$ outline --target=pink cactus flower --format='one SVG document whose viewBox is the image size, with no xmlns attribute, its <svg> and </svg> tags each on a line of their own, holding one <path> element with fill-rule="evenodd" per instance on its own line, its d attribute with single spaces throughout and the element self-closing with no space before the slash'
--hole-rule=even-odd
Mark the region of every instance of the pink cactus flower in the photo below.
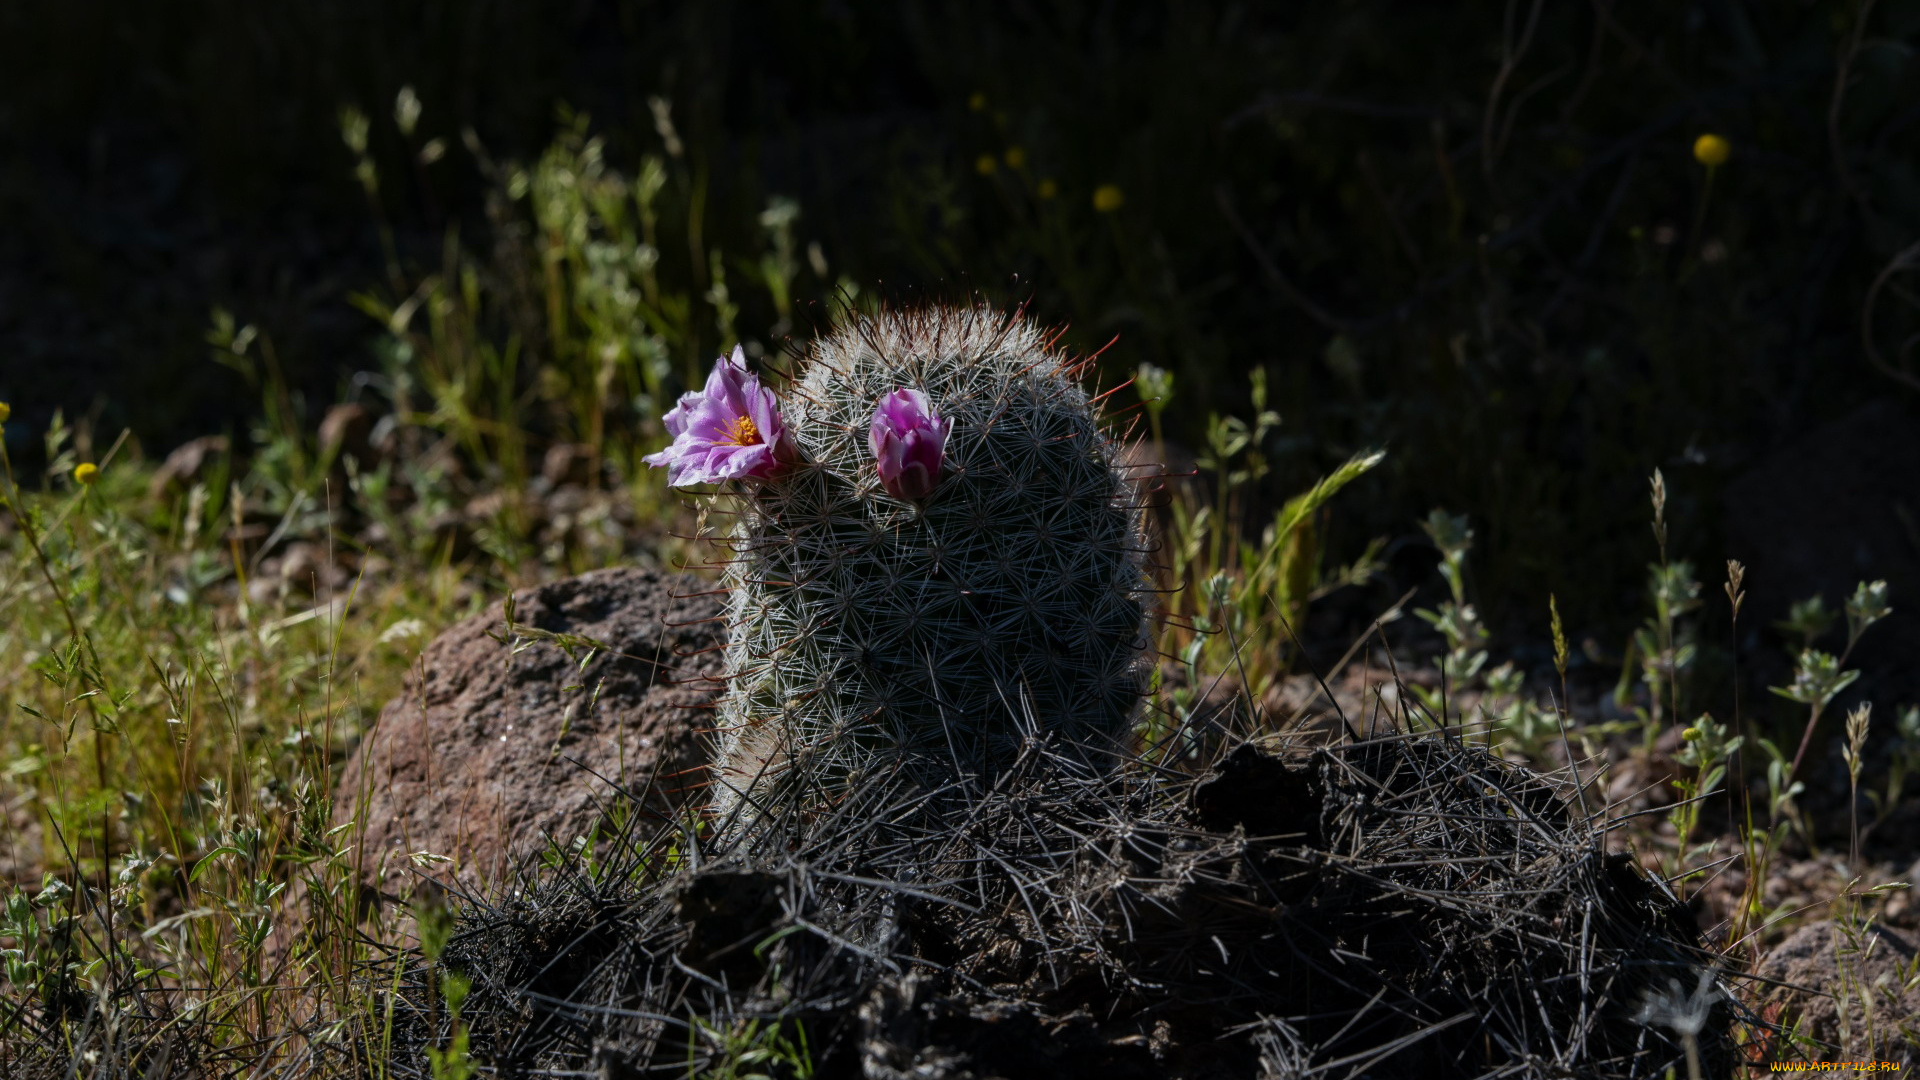
<svg viewBox="0 0 1920 1080">
<path fill-rule="evenodd" d="M 881 398 L 870 424 L 870 445 L 876 459 L 883 486 L 890 495 L 907 500 L 919 500 L 931 493 L 940 478 L 946 441 L 952 422 L 933 413 L 925 393 L 912 389 L 900 389 Z"/>
<path fill-rule="evenodd" d="M 757 376 L 748 371 L 742 350 L 737 346 L 730 358 L 720 359 L 702 391 L 683 394 L 673 409 L 662 418 L 674 441 L 665 449 L 644 459 L 648 465 L 668 467 L 670 487 L 719 482 L 729 479 L 768 478 L 792 457 L 791 443 L 772 391 L 760 385 Z"/>
</svg>

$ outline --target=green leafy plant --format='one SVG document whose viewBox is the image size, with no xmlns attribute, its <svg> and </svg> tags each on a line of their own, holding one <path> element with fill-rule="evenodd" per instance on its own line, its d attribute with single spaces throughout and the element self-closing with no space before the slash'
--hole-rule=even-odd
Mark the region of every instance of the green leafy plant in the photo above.
<svg viewBox="0 0 1920 1080">
<path fill-rule="evenodd" d="M 1441 688 L 1413 687 L 1429 715 L 1444 717 L 1448 711 L 1444 694 L 1470 686 L 1479 677 L 1488 660 L 1487 633 L 1474 607 L 1468 602 L 1465 572 L 1466 558 L 1472 546 L 1473 532 L 1466 518 L 1435 509 L 1421 526 L 1441 556 L 1440 571 L 1448 586 L 1448 598 L 1433 609 L 1417 609 L 1416 615 L 1440 632 L 1449 649 L 1441 661 Z"/>
<path fill-rule="evenodd" d="M 1675 781 L 1677 800 L 1667 815 L 1676 835 L 1671 867 L 1667 875 L 1669 882 L 1682 882 L 1702 872 L 1701 868 L 1717 846 L 1713 841 L 1695 848 L 1692 842 L 1707 800 L 1720 790 L 1730 763 L 1745 742 L 1744 736 L 1730 735 L 1728 728 L 1709 715 L 1703 715 L 1681 732 L 1681 747 L 1673 757 L 1684 771 Z"/>
<path fill-rule="evenodd" d="M 1908 781 L 1920 773 L 1920 706 L 1907 706 L 1900 711 L 1896 720 L 1893 743 L 1889 750 L 1889 764 L 1884 788 L 1868 790 L 1867 796 L 1874 809 L 1873 818 L 1861 832 L 1868 835 L 1895 810 L 1906 791 Z"/>
<path fill-rule="evenodd" d="M 1192 658 L 1186 663 L 1237 678 L 1249 700 L 1258 703 L 1290 669 L 1307 604 L 1341 587 L 1366 583 L 1378 571 L 1384 540 L 1374 540 L 1351 562 L 1329 570 L 1323 549 L 1321 519 L 1334 496 L 1384 461 L 1384 451 L 1359 451 L 1307 490 L 1285 500 L 1269 520 L 1252 520 L 1248 507 L 1269 467 L 1267 445 L 1281 420 L 1268 406 L 1265 371 L 1257 368 L 1250 377 L 1249 395 L 1257 417 L 1251 424 L 1237 417 L 1214 414 L 1209 418 L 1207 451 L 1197 462 L 1211 489 L 1172 477 L 1165 559 L 1170 588 L 1169 619 L 1161 642 L 1163 654 Z M 1172 394 L 1172 378 L 1157 369 L 1142 369 L 1147 377 L 1137 387 L 1155 422 Z M 1177 697 L 1171 730 L 1185 730 L 1189 702 Z M 1150 725 L 1149 741 L 1157 741 L 1159 725 Z M 1190 700 L 1195 688 L 1186 686 L 1179 693 Z"/>
<path fill-rule="evenodd" d="M 1797 773 L 1810 745 L 1818 723 L 1826 706 L 1858 677 L 1858 671 L 1845 669 L 1844 665 L 1864 632 L 1891 612 L 1885 581 L 1861 582 L 1845 607 L 1847 628 L 1846 644 L 1839 656 L 1809 647 L 1802 649 L 1790 686 L 1769 688 L 1777 695 L 1808 706 L 1809 716 L 1797 750 L 1787 770 L 1788 779 Z M 1819 621 L 1820 604 L 1810 601 L 1798 610 L 1815 612 L 1815 624 L 1822 632 L 1829 621 Z"/>
<path fill-rule="evenodd" d="M 689 1027 L 689 1076 L 702 1080 L 811 1080 L 816 1075 L 804 1027 L 798 1021 L 750 1021 L 721 1028 L 695 1017 Z M 704 1057 L 704 1067 L 697 1066 Z"/>
</svg>

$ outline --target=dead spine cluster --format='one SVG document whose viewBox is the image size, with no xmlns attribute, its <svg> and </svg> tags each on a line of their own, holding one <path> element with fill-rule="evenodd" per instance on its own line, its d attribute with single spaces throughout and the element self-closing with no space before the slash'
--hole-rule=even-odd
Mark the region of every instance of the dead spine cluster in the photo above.
<svg viewBox="0 0 1920 1080">
<path fill-rule="evenodd" d="M 1141 700 L 1146 587 L 1138 503 L 1088 396 L 1043 332 L 1019 318 L 976 307 L 855 316 L 811 348 L 782 407 L 795 460 L 751 488 L 734 534 L 726 583 L 731 591 L 730 686 L 720 706 L 714 788 L 724 831 L 740 836 L 757 824 L 806 821 L 863 780 L 901 771 L 931 787 L 991 775 L 1014 758 L 1027 738 L 1046 732 L 1059 744 L 1109 754 L 1131 725 Z M 914 502 L 890 495 L 877 470 L 868 430 L 881 399 L 903 388 L 920 391 L 950 427 L 936 485 Z"/>
</svg>

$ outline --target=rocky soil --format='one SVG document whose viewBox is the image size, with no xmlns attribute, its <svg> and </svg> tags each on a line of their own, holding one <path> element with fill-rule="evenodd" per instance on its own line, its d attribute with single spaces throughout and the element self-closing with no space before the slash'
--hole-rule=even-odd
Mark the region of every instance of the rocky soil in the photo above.
<svg viewBox="0 0 1920 1080">
<path fill-rule="evenodd" d="M 716 690 L 724 632 L 718 599 L 697 579 L 638 569 L 612 569 L 554 582 L 515 596 L 516 632 L 509 632 L 501 608 L 473 618 L 444 633 L 423 652 L 403 694 L 390 703 L 344 767 L 335 799 L 336 821 L 362 821 L 366 877 L 389 895 L 405 894 L 418 869 L 476 886 L 500 880 L 514 859 L 572 842 L 595 826 L 616 788 L 655 813 L 672 813 L 703 780 L 701 727 Z"/>
</svg>

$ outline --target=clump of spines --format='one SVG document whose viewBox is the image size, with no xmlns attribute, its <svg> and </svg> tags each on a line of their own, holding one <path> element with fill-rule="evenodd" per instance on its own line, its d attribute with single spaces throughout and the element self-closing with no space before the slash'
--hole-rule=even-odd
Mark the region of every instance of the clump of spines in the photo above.
<svg viewBox="0 0 1920 1080">
<path fill-rule="evenodd" d="M 1076 370 L 1028 320 L 985 309 L 931 309 L 850 317 L 844 326 L 810 346 L 782 408 L 799 460 L 744 498 L 726 579 L 731 591 L 730 687 L 720 707 L 714 800 L 729 833 L 776 817 L 803 822 L 863 778 L 901 770 L 932 787 L 993 777 L 1036 735 L 1097 756 L 1114 752 L 1132 725 L 1142 697 L 1146 582 L 1139 505 Z M 901 388 L 919 389 L 951 424 L 940 481 L 929 497 L 911 503 L 887 494 L 874 465 L 867 429 L 879 399 Z"/>
</svg>

